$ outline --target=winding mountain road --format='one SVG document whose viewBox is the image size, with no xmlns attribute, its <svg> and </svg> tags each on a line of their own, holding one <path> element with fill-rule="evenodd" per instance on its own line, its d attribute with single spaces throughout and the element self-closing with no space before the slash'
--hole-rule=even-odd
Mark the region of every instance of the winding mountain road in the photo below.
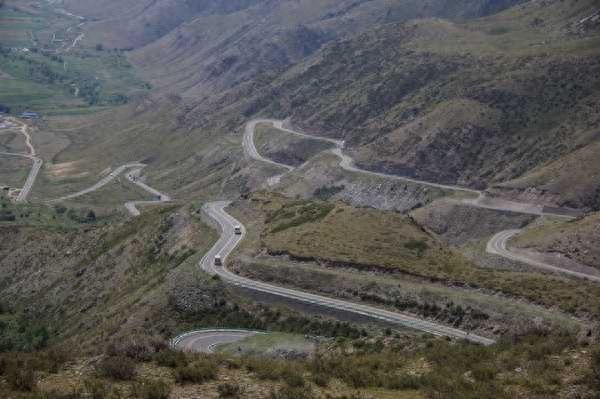
<svg viewBox="0 0 600 399">
<path fill-rule="evenodd" d="M 134 169 L 125 175 L 127 180 L 153 195 L 157 198 L 156 200 L 132 201 L 125 203 L 125 207 L 132 216 L 137 217 L 141 214 L 137 207 L 143 205 L 153 205 L 167 203 L 172 201 L 171 197 L 145 184 L 141 179 L 141 171 L 148 165 L 141 163 L 130 163 L 120 166 L 104 177 L 92 186 L 80 191 L 47 201 L 49 203 L 58 202 L 77 198 L 98 190 L 106 185 L 128 170 Z"/>
<path fill-rule="evenodd" d="M 360 315 L 439 336 L 445 336 L 469 341 L 485 345 L 494 344 L 494 340 L 440 324 L 418 318 L 408 314 L 393 312 L 370 306 L 336 299 L 264 283 L 236 275 L 226 268 L 226 259 L 243 239 L 246 233 L 245 227 L 225 211 L 226 207 L 230 205 L 231 201 L 219 201 L 210 203 L 204 205 L 203 212 L 218 224 L 221 230 L 221 235 L 218 241 L 205 255 L 201 260 L 199 264 L 202 269 L 212 275 L 217 275 L 229 283 L 241 287 L 252 290 L 316 305 L 323 307 L 352 313 Z M 221 258 L 224 266 L 216 266 L 213 261 L 218 254 Z M 241 226 L 242 234 L 235 234 L 234 226 Z"/>
<path fill-rule="evenodd" d="M 330 151 L 340 158 L 340 167 L 346 171 L 390 179 L 404 181 L 450 191 L 461 192 L 477 195 L 476 197 L 452 200 L 461 204 L 480 208 L 541 216 L 548 216 L 557 217 L 569 220 L 575 218 L 571 215 L 545 210 L 543 206 L 489 197 L 482 191 L 454 185 L 441 184 L 405 177 L 366 170 L 356 167 L 354 160 L 343 152 L 344 146 L 344 141 L 305 134 L 285 126 L 285 121 L 270 119 L 258 119 L 248 122 L 244 132 L 243 145 L 244 153 L 251 159 L 271 164 L 285 168 L 290 172 L 297 168 L 273 161 L 262 156 L 258 151 L 254 142 L 254 136 L 257 124 L 270 124 L 278 130 L 309 139 L 325 141 L 334 144 L 335 148 Z M 521 254 L 517 254 L 507 249 L 506 241 L 522 230 L 511 230 L 498 233 L 488 242 L 486 252 L 532 266 L 547 271 L 560 273 L 597 282 L 600 282 L 599 277 L 588 273 L 578 272 L 548 264 Z M 278 176 L 271 183 L 278 183 L 284 174 Z"/>
<path fill-rule="evenodd" d="M 230 343 L 238 342 L 246 338 L 259 334 L 263 332 L 231 329 L 212 329 L 210 330 L 201 330 L 188 332 L 177 337 L 171 340 L 171 347 L 187 352 L 206 353 L 214 353 L 215 349 L 219 346 Z"/>
<path fill-rule="evenodd" d="M 142 168 L 147 165 L 140 163 L 131 163 L 120 166 L 114 170 L 109 174 L 103 178 L 93 185 L 85 189 L 54 199 L 47 201 L 51 203 L 54 202 L 58 202 L 77 198 L 93 192 L 103 187 L 115 179 L 125 171 L 128 169 L 137 168 Z"/>
<path fill-rule="evenodd" d="M 493 236 L 491 240 L 487 243 L 486 252 L 519 262 L 527 264 L 536 268 L 545 270 L 551 272 L 559 273 L 600 283 L 600 276 L 588 273 L 580 272 L 567 269 L 555 266 L 549 264 L 526 256 L 526 255 L 510 251 L 507 247 L 507 244 L 510 239 L 521 232 L 521 230 L 514 230 L 508 230 L 500 232 Z"/>
<path fill-rule="evenodd" d="M 340 158 L 339 166 L 343 169 L 350 172 L 363 174 L 377 177 L 408 182 L 449 191 L 460 192 L 472 194 L 477 197 L 455 200 L 461 203 L 474 207 L 542 216 L 553 216 L 567 218 L 572 218 L 571 216 L 554 212 L 545 211 L 543 206 L 523 203 L 496 198 L 487 197 L 483 191 L 460 186 L 436 183 L 403 176 L 394 175 L 362 169 L 356 166 L 354 160 L 343 152 L 344 146 L 344 141 L 302 133 L 285 126 L 286 122 L 281 120 L 267 119 L 255 119 L 246 124 L 244 132 L 243 149 L 248 158 L 285 168 L 289 171 L 297 170 L 294 167 L 265 158 L 258 151 L 254 142 L 254 136 L 257 124 L 270 124 L 275 128 L 281 131 L 305 138 L 333 143 L 336 147 L 329 151 Z"/>
<path fill-rule="evenodd" d="M 131 201 L 126 203 L 125 206 L 126 208 L 132 216 L 138 216 L 141 214 L 137 207 L 137 206 L 150 205 L 154 205 L 168 203 L 172 201 L 171 197 L 151 187 L 144 183 L 141 179 L 141 174 L 142 168 L 138 168 L 126 174 L 126 178 L 132 183 L 138 186 L 156 197 L 156 200 L 136 201 Z"/>
</svg>

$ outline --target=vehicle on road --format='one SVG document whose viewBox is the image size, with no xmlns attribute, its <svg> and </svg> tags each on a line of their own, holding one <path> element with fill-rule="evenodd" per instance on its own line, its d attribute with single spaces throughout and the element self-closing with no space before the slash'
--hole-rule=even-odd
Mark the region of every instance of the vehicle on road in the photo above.
<svg viewBox="0 0 600 399">
<path fill-rule="evenodd" d="M 222 259 L 220 255 L 216 255 L 214 259 L 214 262 L 215 266 L 222 266 L 223 264 L 223 263 Z"/>
<path fill-rule="evenodd" d="M 242 233 L 242 227 L 240 225 L 236 225 L 235 227 L 234 225 L 234 233 L 237 235 L 241 235 Z"/>
</svg>

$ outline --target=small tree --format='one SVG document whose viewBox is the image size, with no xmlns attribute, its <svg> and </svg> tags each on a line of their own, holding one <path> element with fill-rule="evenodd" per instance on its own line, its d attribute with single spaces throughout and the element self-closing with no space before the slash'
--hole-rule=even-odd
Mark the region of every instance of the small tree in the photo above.
<svg viewBox="0 0 600 399">
<path fill-rule="evenodd" d="M 103 51 L 103 44 L 99 43 L 95 46 L 96 51 Z"/>
</svg>

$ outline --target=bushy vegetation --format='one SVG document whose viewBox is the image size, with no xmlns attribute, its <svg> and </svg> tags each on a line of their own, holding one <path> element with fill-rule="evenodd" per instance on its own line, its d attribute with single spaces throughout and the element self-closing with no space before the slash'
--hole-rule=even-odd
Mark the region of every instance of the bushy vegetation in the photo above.
<svg viewBox="0 0 600 399">
<path fill-rule="evenodd" d="M 104 356 L 96 366 L 96 370 L 101 376 L 118 380 L 132 380 L 137 375 L 136 362 L 128 357 L 122 356 Z"/>
<path fill-rule="evenodd" d="M 556 397 L 572 388 L 573 382 L 564 376 L 578 376 L 575 384 L 582 395 L 593 392 L 600 384 L 600 348 L 591 341 L 579 342 L 576 336 L 566 333 L 553 333 L 543 330 L 533 330 L 525 334 L 507 337 L 496 345 L 489 347 L 431 337 L 384 335 L 369 338 L 339 339 L 323 343 L 313 358 L 292 361 L 269 357 L 233 357 L 176 352 L 159 344 L 151 357 L 139 356 L 139 351 L 126 350 L 130 357 L 104 356 L 111 361 L 111 371 L 115 362 L 132 364 L 138 369 L 168 368 L 166 376 L 172 375 L 177 384 L 204 384 L 210 381 L 218 381 L 210 387 L 221 399 L 246 397 L 256 387 L 272 387 L 271 398 L 318 398 L 333 385 L 354 390 L 384 389 L 390 392 L 417 392 L 430 399 L 498 399 L 515 397 L 517 392 L 525 397 Z M 27 394 L 36 391 L 39 372 L 47 372 L 41 354 L 29 355 L 10 355 L 10 366 L 2 356 L 0 363 L 0 376 L 5 377 L 9 388 L 0 383 L 0 396 L 7 389 L 23 392 L 24 398 L 78 398 L 83 396 L 93 399 L 103 399 L 117 397 L 133 397 L 141 399 L 167 399 L 173 386 L 166 379 L 139 375 L 129 375 L 130 380 L 118 379 L 112 373 L 84 376 L 82 382 L 71 391 L 53 393 L 43 392 Z M 244 374 L 244 385 L 235 380 Z M 148 337 L 146 343 L 154 340 Z"/>
<path fill-rule="evenodd" d="M 0 305 L 0 352 L 19 351 L 29 352 L 44 349 L 48 344 L 50 336 L 48 329 L 44 326 L 39 324 L 34 321 L 29 319 L 23 314 L 14 313 Z"/>
<path fill-rule="evenodd" d="M 215 379 L 217 376 L 218 367 L 214 362 L 209 359 L 199 359 L 184 366 L 177 366 L 175 370 L 175 380 L 181 383 L 199 383 L 201 384 Z"/>
<path fill-rule="evenodd" d="M 172 388 L 169 384 L 161 380 L 143 380 L 134 384 L 132 388 L 132 393 L 136 398 L 141 399 L 169 399 Z"/>
<path fill-rule="evenodd" d="M 319 188 L 314 191 L 313 196 L 318 199 L 324 201 L 326 201 L 330 199 L 337 194 L 345 189 L 345 188 L 344 184 L 340 186 L 323 186 Z"/>
<path fill-rule="evenodd" d="M 220 384 L 217 388 L 219 395 L 219 399 L 242 399 L 244 392 L 244 387 L 236 383 L 231 383 L 227 382 L 227 383 Z"/>
<path fill-rule="evenodd" d="M 263 193 L 254 193 L 253 202 L 265 215 L 266 224 L 261 236 L 261 242 L 271 254 L 285 254 L 301 260 L 317 260 L 331 265 L 417 276 L 440 283 L 486 289 L 525 299 L 530 302 L 551 307 L 556 306 L 566 312 L 574 314 L 588 314 L 594 317 L 600 316 L 600 285 L 585 281 L 576 281 L 559 276 L 530 272 L 518 272 L 478 267 L 455 250 L 439 242 L 411 219 L 398 213 L 354 207 L 340 204 L 328 204 L 338 209 L 321 213 L 305 212 L 309 215 L 319 214 L 311 223 L 297 223 L 303 219 L 299 210 L 312 209 L 311 204 L 317 209 L 322 209 L 322 202 L 306 202 Z"/>
</svg>

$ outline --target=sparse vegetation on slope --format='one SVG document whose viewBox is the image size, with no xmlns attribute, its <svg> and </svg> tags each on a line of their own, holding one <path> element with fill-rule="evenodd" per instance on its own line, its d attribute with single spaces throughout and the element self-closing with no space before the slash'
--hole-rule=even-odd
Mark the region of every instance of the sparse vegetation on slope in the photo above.
<svg viewBox="0 0 600 399">
<path fill-rule="evenodd" d="M 574 392 L 585 397 L 592 397 L 596 384 L 597 346 L 582 346 L 571 336 L 533 331 L 527 334 L 516 336 L 493 347 L 484 347 L 424 337 L 409 337 L 388 334 L 366 339 L 326 341 L 319 344 L 317 354 L 309 359 L 286 360 L 269 357 L 235 357 L 220 355 L 177 354 L 164 346 L 152 344 L 143 346 L 151 354 L 143 359 L 123 351 L 118 357 L 108 352 L 99 359 L 73 358 L 66 364 L 67 359 L 41 353 L 30 355 L 20 354 L 0 355 L 0 393 L 24 399 L 90 397 L 97 398 L 132 397 L 147 399 L 185 398 L 193 391 L 209 397 L 230 398 L 356 398 L 407 398 L 482 399 L 524 397 L 565 397 Z M 107 362 L 114 362 L 108 375 L 95 371 L 104 369 Z M 52 368 L 49 358 L 56 359 L 58 367 Z M 97 367 L 88 366 L 91 360 Z"/>
<path fill-rule="evenodd" d="M 346 267 L 411 275 L 446 284 L 485 289 L 506 294 L 548 307 L 557 307 L 566 312 L 597 317 L 600 300 L 600 286 L 594 283 L 570 279 L 565 277 L 531 272 L 518 272 L 477 267 L 457 252 L 442 243 L 423 230 L 409 218 L 397 213 L 351 207 L 338 203 L 325 216 L 296 223 L 297 215 L 296 209 L 311 209 L 315 207 L 331 207 L 332 204 L 297 201 L 267 194 L 255 194 L 252 202 L 264 215 L 265 224 L 259 245 L 263 246 L 272 254 L 285 254 L 301 260 L 316 260 L 335 267 Z M 277 225 L 289 226 L 284 229 L 277 229 Z"/>
<path fill-rule="evenodd" d="M 334 146 L 332 144 L 322 141 L 296 137 L 291 134 L 280 131 L 268 125 L 258 125 L 255 134 L 255 144 L 260 154 L 265 157 L 280 163 L 297 167 L 303 164 L 316 155 Z"/>
<path fill-rule="evenodd" d="M 523 248 L 530 248 L 540 252 L 558 254 L 588 266 L 600 268 L 600 249 L 597 244 L 600 240 L 600 215 L 596 213 L 589 215 L 582 219 L 570 222 L 559 222 L 549 223 L 526 230 L 510 241 L 510 244 Z"/>
<path fill-rule="evenodd" d="M 426 20 L 386 26 L 327 46 L 316 56 L 293 68 L 273 83 L 270 88 L 257 94 L 247 105 L 248 109 L 279 115 L 292 115 L 294 122 L 307 130 L 347 139 L 362 166 L 435 181 L 456 183 L 477 187 L 486 187 L 527 174 L 548 163 L 573 155 L 572 165 L 590 151 L 579 150 L 596 143 L 598 76 L 600 66 L 597 61 L 598 35 L 592 32 L 582 36 L 571 32 L 568 27 L 595 10 L 593 1 L 557 1 L 543 3 L 531 2 L 483 20 L 457 24 L 441 20 Z M 537 196 L 548 203 L 591 208 L 595 207 L 595 188 L 587 182 L 585 175 L 577 177 L 566 191 L 541 179 L 524 181 L 538 188 Z M 554 179 L 568 180 L 566 171 L 560 171 Z M 513 186 L 523 190 L 529 187 L 522 184 Z M 543 20 L 538 27 L 533 23 L 537 18 Z"/>
</svg>

